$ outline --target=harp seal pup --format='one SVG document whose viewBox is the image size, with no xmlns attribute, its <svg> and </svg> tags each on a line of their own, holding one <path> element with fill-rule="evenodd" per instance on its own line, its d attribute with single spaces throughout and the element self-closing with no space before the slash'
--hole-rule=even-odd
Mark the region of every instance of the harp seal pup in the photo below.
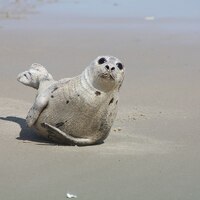
<svg viewBox="0 0 200 200">
<path fill-rule="evenodd" d="M 124 79 L 124 66 L 118 58 L 111 56 L 99 56 L 78 76 L 71 78 L 67 78 L 56 81 L 53 78 L 43 66 L 39 64 L 32 64 L 29 70 L 21 73 L 17 77 L 18 81 L 26 85 L 37 89 L 37 94 L 33 105 L 30 109 L 26 118 L 27 123 L 29 127 L 33 127 L 37 130 L 38 134 L 58 144 L 75 145 L 81 146 L 102 143 L 107 138 L 117 113 L 118 96 L 120 88 Z"/>
</svg>

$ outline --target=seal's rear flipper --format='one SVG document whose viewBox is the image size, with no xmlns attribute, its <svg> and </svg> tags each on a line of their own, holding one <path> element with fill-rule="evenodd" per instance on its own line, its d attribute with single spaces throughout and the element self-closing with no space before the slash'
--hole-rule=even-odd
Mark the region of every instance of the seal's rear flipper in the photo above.
<svg viewBox="0 0 200 200">
<path fill-rule="evenodd" d="M 18 73 L 17 79 L 18 81 L 27 86 L 34 87 L 32 88 L 38 89 L 39 85 L 39 83 L 37 84 L 35 84 L 36 80 L 33 81 L 32 79 L 32 75 L 29 71 L 25 71 L 23 72 L 19 74 Z"/>
<path fill-rule="evenodd" d="M 39 87 L 40 81 L 45 80 L 50 81 L 54 80 L 53 79 L 52 75 L 48 73 L 48 72 L 45 68 L 45 67 L 40 64 L 36 63 L 35 63 L 31 65 L 30 69 L 21 73 L 17 76 L 17 80 L 23 84 L 27 86 L 34 87 L 32 88 L 38 89 Z"/>
<path fill-rule="evenodd" d="M 78 138 L 68 135 L 59 129 L 47 123 L 43 123 L 42 126 L 47 129 L 48 133 L 49 133 L 48 138 L 57 143 L 74 145 L 83 146 L 87 145 L 91 145 L 95 144 L 95 141 L 91 139 L 83 138 Z"/>
</svg>

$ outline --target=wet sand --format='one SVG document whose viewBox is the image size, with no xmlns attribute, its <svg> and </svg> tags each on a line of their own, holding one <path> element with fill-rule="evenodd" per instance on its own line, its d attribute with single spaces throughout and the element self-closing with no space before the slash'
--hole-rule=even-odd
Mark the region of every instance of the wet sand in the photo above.
<svg viewBox="0 0 200 200">
<path fill-rule="evenodd" d="M 62 12 L 56 14 L 52 8 L 53 4 L 47 4 L 36 8 L 36 13 L 28 14 L 22 19 L 0 19 L 0 56 L 0 83 L 1 87 L 0 102 L 0 125 L 1 129 L 0 140 L 0 199 L 12 200 L 17 199 L 21 200 L 66 199 L 66 192 L 78 195 L 78 199 L 120 199 L 154 200 L 158 199 L 167 200 L 171 199 L 192 200 L 198 200 L 200 195 L 200 177 L 199 173 L 200 161 L 199 152 L 200 130 L 199 125 L 200 111 L 199 96 L 200 74 L 200 44 L 198 24 L 198 19 L 156 19 L 152 21 L 147 21 L 142 18 L 107 18 L 106 22 L 100 18 L 89 18 Z M 37 62 L 46 66 L 56 79 L 74 76 L 81 73 L 88 64 L 97 56 L 106 54 L 113 55 L 120 58 L 126 67 L 126 77 L 120 93 L 119 110 L 117 118 L 109 136 L 105 143 L 101 145 L 86 147 L 72 147 L 55 145 L 37 136 L 33 130 L 27 128 L 25 121 L 26 114 L 32 103 L 35 95 L 35 91 L 22 85 L 16 81 L 17 74 L 28 68 L 32 63 Z M 57 2 L 57 7 L 63 2 Z"/>
</svg>

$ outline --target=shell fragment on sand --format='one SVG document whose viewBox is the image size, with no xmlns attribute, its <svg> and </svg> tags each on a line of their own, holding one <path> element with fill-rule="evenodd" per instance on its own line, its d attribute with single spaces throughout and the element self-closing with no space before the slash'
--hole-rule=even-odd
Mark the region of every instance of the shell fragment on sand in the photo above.
<svg viewBox="0 0 200 200">
<path fill-rule="evenodd" d="M 77 198 L 77 196 L 69 193 L 66 193 L 66 197 L 69 198 Z"/>
</svg>

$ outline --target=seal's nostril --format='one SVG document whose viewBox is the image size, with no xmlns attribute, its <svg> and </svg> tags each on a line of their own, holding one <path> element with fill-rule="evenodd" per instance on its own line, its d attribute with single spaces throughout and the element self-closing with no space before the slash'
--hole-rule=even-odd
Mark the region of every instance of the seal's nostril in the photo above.
<svg viewBox="0 0 200 200">
<path fill-rule="evenodd" d="M 112 71 L 115 70 L 115 67 L 112 67 L 111 69 Z"/>
<path fill-rule="evenodd" d="M 109 70 L 109 66 L 107 65 L 104 67 Z"/>
</svg>

